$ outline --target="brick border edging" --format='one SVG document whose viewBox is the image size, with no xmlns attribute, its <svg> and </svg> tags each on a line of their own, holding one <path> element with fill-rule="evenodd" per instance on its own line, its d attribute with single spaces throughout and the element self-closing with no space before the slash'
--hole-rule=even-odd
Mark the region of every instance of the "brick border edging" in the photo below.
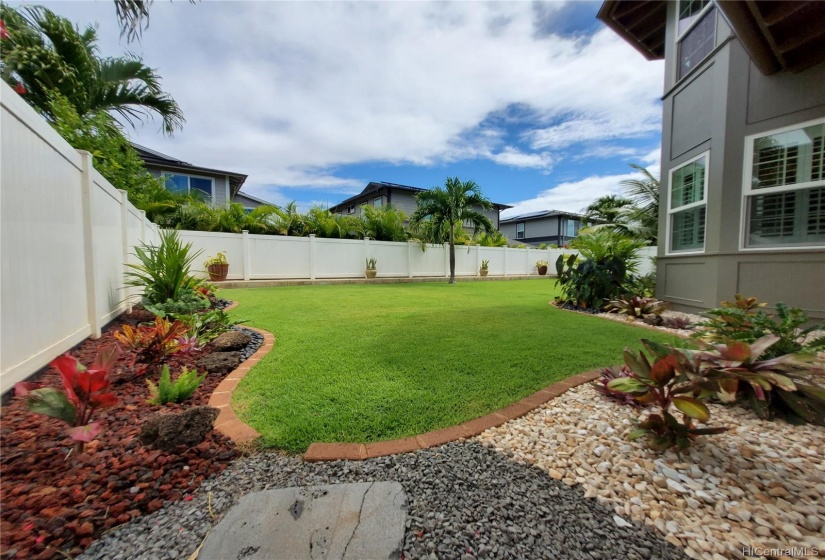
<svg viewBox="0 0 825 560">
<path fill-rule="evenodd" d="M 450 442 L 475 436 L 490 428 L 496 427 L 522 416 L 573 388 L 595 380 L 600 376 L 600 371 L 592 371 L 578 374 L 552 384 L 515 403 L 487 415 L 455 426 L 428 432 L 417 436 L 373 443 L 312 443 L 302 457 L 307 462 L 343 460 L 360 460 L 420 450 Z"/>
<path fill-rule="evenodd" d="M 227 375 L 215 389 L 210 397 L 208 405 L 218 409 L 220 412 L 213 427 L 231 439 L 237 444 L 248 443 L 260 437 L 260 433 L 250 426 L 241 421 L 234 413 L 231 407 L 232 393 L 240 381 L 250 370 L 256 364 L 274 347 L 275 339 L 274 335 L 264 330 L 248 326 L 242 328 L 254 331 L 262 335 L 264 339 L 263 343 L 256 352 Z M 230 310 L 237 306 L 239 302 L 234 302 L 224 309 L 224 311 Z"/>
<path fill-rule="evenodd" d="M 643 323 L 635 320 L 633 321 L 627 321 L 621 322 L 601 316 L 601 313 L 597 314 L 586 313 L 580 311 L 562 308 L 554 305 L 552 301 L 548 304 L 559 310 L 577 314 L 599 318 L 603 320 L 615 322 L 620 324 L 624 324 L 638 328 L 646 329 L 651 331 L 668 334 L 685 339 L 691 339 L 691 335 L 674 332 L 671 330 L 663 330 L 654 326 Z"/>
</svg>

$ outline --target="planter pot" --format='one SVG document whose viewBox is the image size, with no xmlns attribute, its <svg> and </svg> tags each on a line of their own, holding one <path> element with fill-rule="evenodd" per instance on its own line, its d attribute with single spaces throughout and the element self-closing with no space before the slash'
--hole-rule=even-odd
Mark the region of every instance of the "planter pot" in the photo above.
<svg viewBox="0 0 825 560">
<path fill-rule="evenodd" d="M 540 266 L 542 267 L 538 267 L 538 271 L 539 275 L 543 275 L 542 276 L 547 274 L 548 267 L 546 266 Z"/>
<path fill-rule="evenodd" d="M 222 281 L 226 280 L 228 274 L 229 264 L 214 264 L 208 266 L 207 270 L 209 274 L 210 281 Z"/>
<path fill-rule="evenodd" d="M 377 271 L 376 269 L 366 269 L 365 272 L 366 278 L 370 279 L 374 279 L 376 277 Z"/>
<path fill-rule="evenodd" d="M 480 269 L 480 276 L 485 277 L 488 275 L 489 270 L 487 269 Z"/>
</svg>

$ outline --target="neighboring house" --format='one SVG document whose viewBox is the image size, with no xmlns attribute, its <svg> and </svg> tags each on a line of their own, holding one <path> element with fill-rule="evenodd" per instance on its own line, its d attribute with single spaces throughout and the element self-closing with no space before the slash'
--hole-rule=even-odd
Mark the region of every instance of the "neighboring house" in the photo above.
<svg viewBox="0 0 825 560">
<path fill-rule="evenodd" d="M 131 144 L 144 162 L 147 170 L 153 175 L 159 177 L 167 177 L 167 189 L 185 193 L 196 192 L 202 196 L 204 200 L 214 205 L 225 205 L 230 201 L 242 204 L 246 209 L 250 210 L 267 202 L 239 191 L 248 175 L 233 172 L 196 166 L 176 159 L 172 157 L 136 144 Z"/>
<path fill-rule="evenodd" d="M 329 208 L 330 212 L 345 215 L 361 216 L 362 207 L 369 205 L 376 207 L 391 205 L 404 213 L 409 217 L 417 208 L 416 195 L 427 189 L 385 182 L 370 182 L 362 192 L 339 203 Z M 497 230 L 499 226 L 499 215 L 501 211 L 512 206 L 494 203 L 492 210 L 482 212 L 493 222 Z"/>
<path fill-rule="evenodd" d="M 522 243 L 532 245 L 538 245 L 542 243 L 561 245 L 566 244 L 576 237 L 588 220 L 583 215 L 555 210 L 545 210 L 506 218 L 501 220 L 499 230 L 513 243 Z"/>
<path fill-rule="evenodd" d="M 780 2 L 683 0 L 677 2 L 606 0 L 597 16 L 649 59 L 665 59 L 663 115 L 657 296 L 674 303 L 680 310 L 695 311 L 713 307 L 739 293 L 773 303 L 780 301 L 805 309 L 812 317 L 825 318 L 825 43 L 825 2 L 807 1 Z"/>
</svg>

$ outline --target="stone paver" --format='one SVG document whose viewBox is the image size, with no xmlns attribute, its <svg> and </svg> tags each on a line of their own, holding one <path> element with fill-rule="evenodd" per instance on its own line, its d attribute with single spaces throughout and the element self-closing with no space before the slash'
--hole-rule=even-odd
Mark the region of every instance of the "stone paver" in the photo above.
<svg viewBox="0 0 825 560">
<path fill-rule="evenodd" d="M 407 497 L 399 482 L 366 482 L 267 490 L 245 495 L 227 514 L 206 538 L 197 556 L 198 560 L 266 560 L 281 558 L 293 560 L 325 559 L 359 560 L 400 558 L 403 546 L 407 509 Z"/>
</svg>

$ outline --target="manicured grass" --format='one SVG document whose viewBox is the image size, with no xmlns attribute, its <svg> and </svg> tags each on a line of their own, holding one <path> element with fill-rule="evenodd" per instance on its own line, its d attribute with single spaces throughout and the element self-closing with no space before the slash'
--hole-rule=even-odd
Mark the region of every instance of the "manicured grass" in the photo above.
<svg viewBox="0 0 825 560">
<path fill-rule="evenodd" d="M 400 284 L 305 286 L 225 290 L 219 296 L 240 302 L 232 316 L 276 334 L 275 348 L 245 377 L 234 394 L 233 406 L 238 415 L 262 434 L 265 444 L 301 453 L 313 442 L 371 442 L 410 436 L 460 423 L 494 411 L 570 375 L 621 362 L 622 351 L 627 345 L 638 349 L 641 337 L 667 342 L 673 337 L 607 320 L 564 311 L 547 304 L 557 292 L 552 279 L 518 281 Z"/>
</svg>

